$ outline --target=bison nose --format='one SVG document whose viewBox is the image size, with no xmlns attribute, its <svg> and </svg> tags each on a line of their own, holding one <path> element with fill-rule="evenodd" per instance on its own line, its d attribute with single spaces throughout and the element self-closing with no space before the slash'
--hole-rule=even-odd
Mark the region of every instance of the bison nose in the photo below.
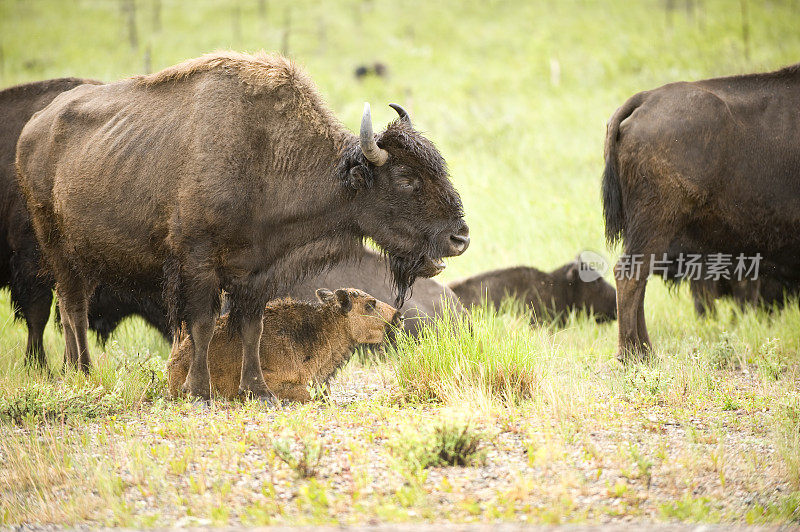
<svg viewBox="0 0 800 532">
<path fill-rule="evenodd" d="M 450 235 L 449 241 L 451 249 L 449 256 L 455 256 L 463 254 L 469 246 L 470 241 L 468 225 L 464 224 L 461 230 L 457 233 Z"/>
</svg>

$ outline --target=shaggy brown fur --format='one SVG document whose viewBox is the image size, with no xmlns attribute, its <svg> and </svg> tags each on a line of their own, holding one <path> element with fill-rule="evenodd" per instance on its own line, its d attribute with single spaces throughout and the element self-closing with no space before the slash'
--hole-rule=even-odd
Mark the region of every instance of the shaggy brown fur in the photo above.
<svg viewBox="0 0 800 532">
<path fill-rule="evenodd" d="M 603 180 L 603 204 L 607 238 L 612 242 L 623 239 L 625 255 L 642 255 L 649 266 L 651 256 L 660 259 L 670 248 L 692 253 L 760 254 L 765 260 L 787 270 L 793 276 L 800 274 L 800 148 L 800 64 L 775 72 L 671 84 L 633 96 L 609 119 L 605 148 L 606 165 Z M 617 263 L 617 280 L 620 360 L 642 359 L 651 349 L 645 321 L 644 304 L 648 267 L 638 276 L 623 276 L 623 263 Z"/>
<path fill-rule="evenodd" d="M 392 307 L 357 289 L 339 289 L 334 293 L 325 289 L 319 289 L 316 294 L 321 303 L 299 302 L 288 298 L 268 303 L 264 312 L 260 354 L 261 367 L 267 386 L 281 399 L 303 402 L 311 400 L 308 387 L 326 387 L 328 382 L 349 359 L 358 344 L 378 344 L 383 342 L 386 331 L 398 324 L 399 313 Z M 213 392 L 227 399 L 236 398 L 239 392 L 239 376 L 242 355 L 241 342 L 229 335 L 228 316 L 219 317 L 209 349 L 209 365 Z M 181 396 L 181 387 L 188 372 L 192 353 L 191 338 L 186 338 L 174 344 L 168 364 L 169 392 L 174 396 Z"/>
<path fill-rule="evenodd" d="M 26 362 L 45 366 L 47 357 L 44 351 L 43 332 L 50 314 L 54 281 L 41 267 L 40 252 L 23 197 L 18 187 L 14 166 L 16 147 L 20 132 L 34 113 L 44 108 L 59 94 L 84 84 L 99 85 L 98 81 L 75 78 L 62 78 L 22 84 L 0 91 L 0 287 L 9 286 L 15 317 L 25 319 L 28 331 Z M 153 298 L 139 297 L 125 293 L 119 294 L 100 286 L 91 300 L 89 312 L 89 327 L 97 332 L 101 342 L 105 342 L 112 331 L 123 318 L 132 314 L 141 315 L 164 334 L 169 335 L 165 310 L 160 303 L 160 293 Z"/>
<path fill-rule="evenodd" d="M 548 273 L 535 268 L 522 266 L 485 272 L 465 279 L 452 282 L 449 286 L 458 297 L 464 306 L 480 305 L 487 301 L 498 308 L 504 298 L 511 297 L 521 300 L 533 313 L 532 322 L 553 321 L 562 322 L 568 313 L 573 310 L 592 312 L 597 321 L 613 320 L 616 316 L 616 301 L 614 288 L 597 274 L 593 281 L 585 282 L 579 276 L 580 269 L 590 267 L 575 260 Z"/>
<path fill-rule="evenodd" d="M 307 275 L 318 273 L 357 252 L 364 238 L 372 238 L 387 254 L 400 299 L 416 277 L 438 274 L 440 258 L 462 253 L 468 241 L 460 199 L 450 182 L 442 156 L 403 116 L 373 138 L 389 157 L 380 166 L 364 155 L 359 138 L 349 132 L 330 114 L 309 78 L 295 65 L 281 56 L 251 55 L 223 52 L 192 60 L 151 75 L 98 86 L 83 86 L 62 95 L 27 124 L 19 139 L 17 162 L 18 176 L 43 253 L 55 276 L 65 334 L 67 359 L 87 370 L 91 365 L 85 339 L 87 299 L 99 281 L 143 291 L 164 287 L 173 323 L 187 322 L 196 349 L 185 386 L 196 397 L 209 398 L 207 352 L 219 306 L 220 290 L 228 291 L 231 303 L 230 328 L 243 339 L 242 391 L 263 397 L 271 396 L 259 368 L 258 348 L 264 305 Z"/>
</svg>

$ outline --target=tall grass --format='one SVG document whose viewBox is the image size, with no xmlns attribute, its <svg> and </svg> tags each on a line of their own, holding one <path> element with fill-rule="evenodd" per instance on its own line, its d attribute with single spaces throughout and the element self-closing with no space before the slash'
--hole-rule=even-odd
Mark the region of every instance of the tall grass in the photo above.
<svg viewBox="0 0 800 532">
<path fill-rule="evenodd" d="M 396 350 L 395 368 L 398 382 L 406 397 L 418 401 L 431 401 L 454 402 L 476 392 L 487 399 L 498 398 L 513 402 L 532 397 L 543 379 L 543 360 L 549 353 L 529 331 L 529 315 L 500 313 L 489 307 L 475 309 L 471 317 L 446 315 L 435 327 L 425 328 L 417 342 L 409 336 L 400 336 Z"/>
</svg>

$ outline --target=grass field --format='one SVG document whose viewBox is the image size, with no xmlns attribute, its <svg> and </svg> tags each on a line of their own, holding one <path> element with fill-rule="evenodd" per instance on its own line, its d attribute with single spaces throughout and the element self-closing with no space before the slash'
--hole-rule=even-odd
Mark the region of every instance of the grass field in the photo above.
<svg viewBox="0 0 800 532">
<path fill-rule="evenodd" d="M 0 524 L 41 523 L 133 526 L 358 523 L 417 521 L 567 523 L 667 521 L 800 524 L 800 312 L 796 304 L 773 316 L 722 305 L 717 319 L 697 320 L 685 287 L 671 293 L 657 279 L 649 285 L 645 311 L 656 351 L 653 363 L 623 369 L 615 360 L 616 328 L 573 315 L 564 329 L 530 328 L 520 310 L 475 311 L 473 334 L 445 331 L 402 346 L 384 362 L 350 363 L 334 385 L 332 401 L 269 411 L 256 404 L 216 403 L 206 410 L 165 398 L 163 371 L 168 345 L 136 319 L 123 324 L 105 350 L 92 346 L 98 370 L 87 378 L 72 374 L 51 378 L 27 372 L 22 365 L 26 328 L 13 320 L 5 295 L 0 308 Z M 792 1 L 466 1 L 416 2 L 401 0 L 338 1 L 84 0 L 0 0 L 0 86 L 66 75 L 112 80 L 160 68 L 217 48 L 284 50 L 307 67 L 334 111 L 351 130 L 357 128 L 363 103 L 370 100 L 376 125 L 394 118 L 386 103 L 399 101 L 443 152 L 464 202 L 473 242 L 466 255 L 449 261 L 444 280 L 520 263 L 551 269 L 589 248 L 614 259 L 618 250 L 605 249 L 599 194 L 605 120 L 632 93 L 673 81 L 772 69 L 800 61 L 800 7 Z M 388 78 L 354 79 L 354 68 L 379 61 L 388 66 Z M 53 367 L 58 367 L 63 346 L 60 332 L 50 325 L 45 338 Z"/>
</svg>

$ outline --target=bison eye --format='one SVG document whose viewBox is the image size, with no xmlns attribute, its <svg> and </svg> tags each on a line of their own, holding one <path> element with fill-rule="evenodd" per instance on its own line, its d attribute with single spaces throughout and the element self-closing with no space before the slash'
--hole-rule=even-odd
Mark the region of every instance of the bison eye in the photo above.
<svg viewBox="0 0 800 532">
<path fill-rule="evenodd" d="M 399 191 L 408 193 L 416 191 L 419 187 L 419 180 L 411 175 L 410 172 L 404 171 L 397 174 L 395 178 L 395 186 Z"/>
</svg>

